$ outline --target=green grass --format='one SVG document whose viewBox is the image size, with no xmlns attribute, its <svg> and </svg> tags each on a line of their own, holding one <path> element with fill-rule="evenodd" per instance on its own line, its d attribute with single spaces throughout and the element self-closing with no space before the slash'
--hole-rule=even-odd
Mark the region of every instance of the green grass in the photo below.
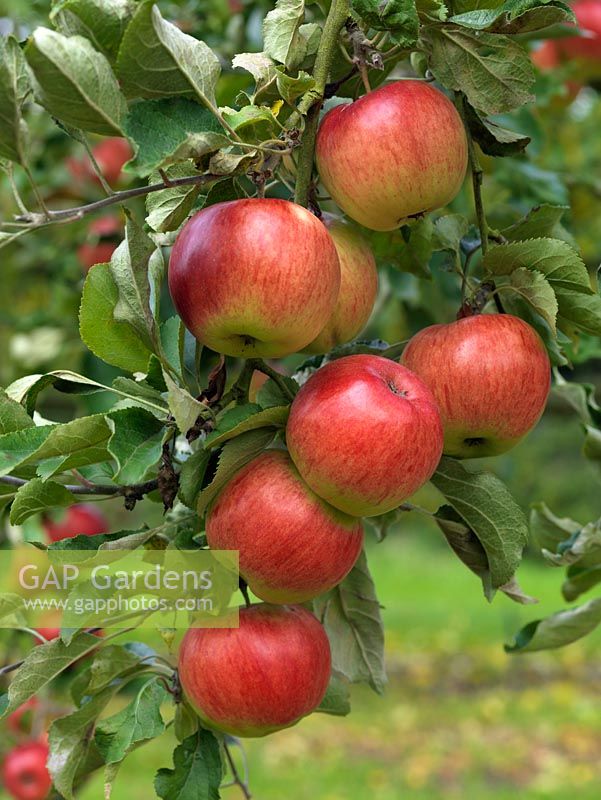
<svg viewBox="0 0 601 800">
<path fill-rule="evenodd" d="M 528 560 L 519 573 L 524 588 L 541 599 L 540 606 L 522 608 L 499 596 L 490 606 L 482 596 L 479 581 L 458 562 L 436 532 L 408 517 L 403 529 L 390 536 L 383 544 L 370 547 L 370 562 L 378 587 L 387 633 L 387 662 L 390 680 L 385 696 L 379 697 L 361 686 L 353 690 L 353 713 L 345 719 L 314 715 L 288 731 L 246 743 L 253 794 L 256 800 L 366 800 L 469 798 L 492 800 L 598 798 L 600 777 L 601 717 L 598 712 L 600 677 L 597 655 L 601 636 L 595 635 L 560 652 L 508 657 L 502 647 L 521 624 L 563 606 L 558 590 L 562 573 Z M 116 781 L 113 800 L 147 800 L 152 796 L 151 781 L 157 768 L 171 765 L 171 740 L 161 740 L 139 750 L 128 759 Z M 81 800 L 98 800 L 102 795 L 102 779 L 98 775 L 81 794 Z M 225 799 L 240 797 L 237 788 L 224 790 Z"/>
</svg>

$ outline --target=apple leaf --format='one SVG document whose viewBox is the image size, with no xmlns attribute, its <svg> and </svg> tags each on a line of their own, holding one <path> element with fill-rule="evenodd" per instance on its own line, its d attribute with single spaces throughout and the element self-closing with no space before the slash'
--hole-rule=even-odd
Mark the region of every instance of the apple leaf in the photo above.
<svg viewBox="0 0 601 800">
<path fill-rule="evenodd" d="M 194 98 L 209 108 L 215 108 L 215 89 L 221 70 L 219 59 L 205 43 L 185 33 L 175 25 L 164 20 L 154 0 L 144 0 L 139 6 L 123 37 L 117 63 L 118 76 L 127 96 L 154 99 L 165 97 L 181 97 Z"/>
<path fill-rule="evenodd" d="M 220 794 L 219 789 L 222 780 L 223 768 L 220 744 L 216 734 L 204 729 L 198 729 L 194 734 L 186 739 L 174 750 L 173 757 L 174 769 L 160 769 L 157 773 L 154 784 L 157 795 L 164 800 L 219 800 Z"/>
<path fill-rule="evenodd" d="M 474 532 L 465 523 L 461 516 L 451 506 L 442 506 L 435 515 L 435 519 L 439 527 L 445 536 L 450 547 L 460 560 L 475 574 L 481 579 L 485 596 L 490 603 L 493 599 L 496 590 L 492 585 L 492 578 L 487 554 L 482 544 Z M 508 581 L 497 588 L 517 603 L 530 604 L 538 601 L 523 593 L 516 580 L 514 576 Z"/>
<path fill-rule="evenodd" d="M 41 513 L 50 507 L 68 507 L 75 502 L 75 497 L 62 485 L 52 481 L 46 481 L 39 478 L 29 481 L 19 489 L 12 504 L 10 512 L 10 521 L 12 525 L 20 525 L 32 515 Z"/>
<path fill-rule="evenodd" d="M 560 398 L 576 411 L 581 421 L 588 426 L 595 424 L 601 426 L 601 408 L 595 399 L 596 387 L 593 383 L 582 384 L 571 381 L 566 381 L 558 371 L 555 371 L 552 391 L 554 395 Z"/>
<path fill-rule="evenodd" d="M 96 653 L 88 672 L 85 693 L 88 696 L 97 694 L 105 689 L 117 679 L 122 677 L 131 675 L 135 670 L 148 668 L 152 662 L 148 660 L 142 665 L 139 655 L 134 651 L 135 644 L 125 645 L 127 646 L 109 644 Z"/>
<path fill-rule="evenodd" d="M 582 566 L 591 567 L 589 566 L 601 567 L 601 520 L 589 523 L 565 540 L 559 543 L 555 552 L 544 549 L 543 554 L 547 560 L 556 566 L 569 566 L 578 562 Z"/>
<path fill-rule="evenodd" d="M 31 427 L 34 427 L 35 423 L 24 407 L 18 402 L 7 395 L 5 391 L 0 390 L 0 435 L 2 435 Z"/>
<path fill-rule="evenodd" d="M 154 231 L 161 233 L 176 231 L 184 223 L 196 206 L 203 206 L 201 193 L 208 191 L 199 184 L 188 184 L 179 186 L 173 186 L 147 195 L 146 202 L 147 213 L 146 222 Z M 171 165 L 163 171 L 170 181 L 191 176 L 191 167 L 189 163 Z M 150 174 L 149 184 L 159 183 L 162 179 L 158 172 Z"/>
<path fill-rule="evenodd" d="M 556 321 L 558 310 L 558 305 L 554 290 L 543 274 L 536 270 L 531 270 L 524 268 L 518 268 L 511 273 L 508 286 L 522 296 L 538 314 L 544 318 L 553 332 L 556 333 Z"/>
<path fill-rule="evenodd" d="M 53 116 L 72 127 L 93 133 L 119 136 L 123 134 L 122 125 L 127 109 L 126 103 L 106 56 L 96 51 L 89 40 L 81 36 L 68 37 L 50 29 L 39 27 L 34 32 L 25 50 L 25 55 L 35 77 L 36 100 Z"/>
<path fill-rule="evenodd" d="M 168 388 L 167 398 L 170 410 L 181 433 L 186 434 L 195 424 L 199 418 L 207 419 L 212 415 L 209 407 L 191 395 L 186 388 L 181 387 L 170 375 L 167 371 L 164 371 L 164 378 Z"/>
<path fill-rule="evenodd" d="M 164 424 L 147 411 L 139 408 L 126 408 L 115 414 L 107 414 L 107 421 L 112 432 L 107 445 L 107 450 L 117 463 L 117 470 L 114 476 L 115 481 L 124 485 L 139 483 L 146 479 L 149 470 L 157 465 L 161 455 L 165 431 Z"/>
<path fill-rule="evenodd" d="M 562 240 L 575 247 L 576 243 L 572 236 L 561 223 L 562 216 L 569 210 L 569 206 L 562 206 L 543 204 L 533 208 L 521 219 L 509 227 L 501 231 L 504 237 L 510 241 L 534 239 L 544 237 Z"/>
<path fill-rule="evenodd" d="M 292 68 L 300 63 L 304 57 L 300 28 L 304 18 L 305 4 L 304 0 L 277 0 L 274 9 L 268 12 L 263 23 L 264 50 L 266 55 L 275 61 L 283 64 L 288 68 Z M 235 66 L 242 66 L 238 62 Z"/>
<path fill-rule="evenodd" d="M 594 336 L 601 336 L 601 296 L 595 293 L 589 295 L 579 291 L 561 289 L 556 291 L 559 308 L 558 326 L 570 334 L 574 327 Z"/>
<path fill-rule="evenodd" d="M 115 251 L 110 262 L 110 268 L 114 283 L 118 292 L 118 298 L 114 306 L 113 313 L 115 321 L 128 323 L 136 332 L 144 344 L 153 352 L 160 352 L 160 342 L 158 337 L 156 320 L 159 316 L 159 301 L 164 268 L 162 252 L 138 224 L 128 217 L 126 225 L 126 237 Z"/>
<path fill-rule="evenodd" d="M 485 114 L 497 114 L 517 108 L 534 99 L 530 91 L 535 79 L 535 73 L 528 53 L 521 45 L 505 36 L 489 34 L 448 25 L 430 27 L 426 34 L 430 47 L 430 69 L 435 76 L 447 89 L 464 93 L 471 105 Z"/>
<path fill-rule="evenodd" d="M 211 456 L 211 452 L 200 447 L 196 452 L 192 453 L 182 465 L 179 476 L 179 496 L 182 502 L 191 509 L 195 509 L 198 496 L 201 490 Z"/>
<path fill-rule="evenodd" d="M 231 144 L 219 122 L 210 111 L 189 99 L 178 97 L 168 99 L 146 100 L 133 104 L 124 122 L 124 127 L 128 136 L 137 144 L 137 154 L 134 160 L 128 164 L 127 171 L 143 177 L 158 169 L 180 162 L 186 162 L 186 175 L 194 174 L 194 168 L 189 159 L 196 160 Z M 190 191 L 194 187 L 187 186 L 185 190 Z"/>
<path fill-rule="evenodd" d="M 83 771 L 92 746 L 92 736 L 96 720 L 116 693 L 118 686 L 111 686 L 87 702 L 74 712 L 55 720 L 51 725 L 49 731 L 49 742 L 50 752 L 48 766 L 56 790 L 67 800 L 74 800 L 74 788 L 79 773 Z"/>
<path fill-rule="evenodd" d="M 26 657 L 24 663 L 15 674 L 8 690 L 9 701 L 1 717 L 9 714 L 33 696 L 39 692 L 68 667 L 95 649 L 99 647 L 99 639 L 95 636 L 84 632 L 76 636 L 68 646 L 59 638 L 32 648 Z"/>
<path fill-rule="evenodd" d="M 517 633 L 513 644 L 505 647 L 507 653 L 520 653 L 559 648 L 581 639 L 595 629 L 601 622 L 601 598 L 596 598 L 582 605 L 558 612 L 542 620 L 536 620 L 526 625 Z"/>
<path fill-rule="evenodd" d="M 543 550 L 556 551 L 558 545 L 566 539 L 578 533 L 582 528 L 581 524 L 568 518 L 557 518 L 543 502 L 533 504 L 530 516 L 530 528 L 533 538 Z"/>
<path fill-rule="evenodd" d="M 385 30 L 390 32 L 392 40 L 406 48 L 412 47 L 417 41 L 419 29 L 419 20 L 415 0 L 351 0 L 351 9 L 363 20 L 366 29 Z"/>
<path fill-rule="evenodd" d="M 116 60 L 118 49 L 126 28 L 134 13 L 136 7 L 134 0 L 57 0 L 50 12 L 50 18 L 59 31 L 67 36 L 80 35 L 89 39 L 96 49 L 104 53 L 112 62 Z"/>
<path fill-rule="evenodd" d="M 324 697 L 321 703 L 315 711 L 336 716 L 347 716 L 351 711 L 351 701 L 349 684 L 343 675 L 333 671 Z"/>
<path fill-rule="evenodd" d="M 129 705 L 114 715 L 104 719 L 97 725 L 94 740 L 96 745 L 106 764 L 119 763 L 136 743 L 154 738 L 164 733 L 165 725 L 161 715 L 161 705 L 168 697 L 166 689 L 157 682 L 157 678 L 153 677 L 143 685 Z"/>
<path fill-rule="evenodd" d="M 290 398 L 274 380 L 270 378 L 261 387 L 257 396 L 257 403 L 264 409 L 275 407 L 281 407 L 290 403 Z M 280 379 L 286 386 L 291 394 L 294 395 L 299 391 L 300 387 L 297 381 L 290 377 L 282 375 Z"/>
<path fill-rule="evenodd" d="M 249 404 L 242 406 L 238 406 L 225 412 L 219 421 L 216 430 L 207 436 L 204 447 L 211 448 L 237 436 L 244 432 L 261 428 L 284 428 L 289 415 L 289 405 L 281 406 L 275 406 L 265 409 L 256 404 Z"/>
<path fill-rule="evenodd" d="M 276 83 L 279 94 L 286 102 L 292 105 L 296 99 L 315 86 L 315 81 L 312 76 L 302 70 L 294 77 L 287 75 L 282 67 L 278 67 L 276 71 Z"/>
<path fill-rule="evenodd" d="M 379 603 L 376 596 L 374 584 L 369 571 L 365 554 L 363 551 L 352 570 L 338 586 L 313 601 L 315 614 L 324 626 L 329 638 L 332 652 L 332 667 L 352 682 L 365 682 L 377 693 L 382 693 L 386 682 L 384 659 L 384 635 Z"/>
<path fill-rule="evenodd" d="M 513 34 L 524 33 L 541 30 L 553 25 L 575 21 L 574 13 L 568 5 L 558 0 L 507 0 L 495 8 L 480 8 L 450 17 L 448 21 L 474 30 L 487 31 L 492 33 Z"/>
<path fill-rule="evenodd" d="M 466 112 L 467 120 L 471 134 L 485 154 L 498 157 L 514 156 L 523 152 L 530 142 L 531 138 L 511 130 L 506 129 L 489 119 L 480 115 L 472 106 L 466 103 Z"/>
<path fill-rule="evenodd" d="M 0 36 L 0 157 L 23 164 L 24 160 L 24 154 L 26 146 L 27 126 L 22 116 L 22 107 L 31 90 L 30 79 L 25 58 L 19 44 L 13 36 L 6 38 Z"/>
<path fill-rule="evenodd" d="M 116 284 L 109 264 L 97 264 L 89 271 L 85 281 L 79 315 L 80 335 L 86 346 L 97 356 L 109 364 L 131 372 L 146 372 L 151 351 L 129 322 L 116 320 L 113 311 L 119 299 L 119 290 Z"/>
<path fill-rule="evenodd" d="M 236 55 L 231 62 L 234 69 L 243 69 L 251 74 L 255 82 L 255 90 L 250 99 L 254 102 L 256 95 L 263 91 L 276 80 L 276 70 L 274 61 L 264 52 L 257 53 L 244 53 Z"/>
<path fill-rule="evenodd" d="M 31 427 L 18 431 L 11 432 L 0 437 L 0 475 L 7 475 L 34 454 L 44 443 L 55 426 L 47 425 L 48 426 Z"/>
<path fill-rule="evenodd" d="M 198 514 L 202 516 L 209 505 L 234 475 L 239 470 L 256 457 L 272 442 L 275 432 L 270 428 L 261 428 L 248 431 L 225 443 L 220 455 L 215 473 L 211 481 L 202 491 L 198 499 L 197 508 Z"/>
<path fill-rule="evenodd" d="M 521 561 L 522 553 L 528 538 L 528 525 L 525 516 L 503 483 L 493 474 L 486 472 L 472 472 L 465 468 L 461 462 L 448 457 L 443 457 L 431 481 L 482 544 L 489 563 L 491 589 L 499 589 L 511 580 Z"/>
</svg>

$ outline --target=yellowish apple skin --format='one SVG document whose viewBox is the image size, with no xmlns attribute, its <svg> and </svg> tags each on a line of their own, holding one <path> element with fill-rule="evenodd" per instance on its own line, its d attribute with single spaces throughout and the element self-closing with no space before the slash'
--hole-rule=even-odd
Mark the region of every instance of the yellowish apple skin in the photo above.
<svg viewBox="0 0 601 800">
<path fill-rule="evenodd" d="M 334 242 L 340 262 L 341 280 L 337 302 L 330 320 L 318 336 L 305 350 L 309 353 L 324 353 L 357 337 L 367 324 L 374 306 L 378 289 L 378 276 L 376 262 L 368 241 L 355 229 L 336 216 L 323 214 L 323 220 Z"/>
</svg>

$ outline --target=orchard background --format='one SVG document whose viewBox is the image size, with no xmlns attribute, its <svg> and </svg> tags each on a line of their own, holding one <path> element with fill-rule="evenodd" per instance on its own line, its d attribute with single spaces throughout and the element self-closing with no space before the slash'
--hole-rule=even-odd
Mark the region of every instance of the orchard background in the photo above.
<svg viewBox="0 0 601 800">
<path fill-rule="evenodd" d="M 357 645 L 333 660 L 340 679 L 322 711 L 270 737 L 227 743 L 239 785 L 220 789 L 223 797 L 300 798 L 598 797 L 601 780 L 598 702 L 601 547 L 598 500 L 601 414 L 593 396 L 599 376 L 601 313 L 596 271 L 601 259 L 601 3 L 596 2 L 576 46 L 572 7 L 557 0 L 472 0 L 306 1 L 203 0 L 152 3 L 121 0 L 0 1 L 0 67 L 0 201 L 3 290 L 0 296 L 0 461 L 1 547 L 21 541 L 46 543 L 74 501 L 96 502 L 115 541 L 126 547 L 165 539 L 177 546 L 202 546 L 202 510 L 239 467 L 257 453 L 236 429 L 261 409 L 246 409 L 233 427 L 223 420 L 220 402 L 239 377 L 243 362 L 198 348 L 179 324 L 161 268 L 182 225 L 194 211 L 225 200 L 263 194 L 300 202 L 338 214 L 317 180 L 306 133 L 325 93 L 327 107 L 406 77 L 432 81 L 464 110 L 472 143 L 469 174 L 452 203 L 391 233 L 363 230 L 377 258 L 380 294 L 361 340 L 336 349 L 331 358 L 362 352 L 398 358 L 404 341 L 430 324 L 452 322 L 462 304 L 462 282 L 470 298 L 494 275 L 515 289 L 498 293 L 505 308 L 527 320 L 542 336 L 554 367 L 553 386 L 543 418 L 531 434 L 505 455 L 444 468 L 460 469 L 470 497 L 437 478 L 410 500 L 423 511 L 402 510 L 367 520 L 365 544 L 371 579 L 354 570 L 342 585 L 351 601 L 327 629 L 332 642 L 350 633 Z M 86 633 L 34 648 L 32 633 L 0 630 L 2 693 L 19 680 L 19 692 L 2 696 L 0 711 L 37 695 L 38 704 L 16 732 L 1 721 L 0 755 L 50 728 L 51 770 L 59 797 L 147 798 L 155 791 L 166 800 L 219 797 L 220 771 L 210 759 L 219 736 L 197 731 L 181 708 L 175 725 L 173 698 L 136 665 L 126 677 L 113 664 L 132 655 L 120 643 L 138 640 L 175 665 L 178 642 L 172 635 L 129 633 L 82 660 Z M 303 381 L 322 360 L 299 352 L 266 365 Z M 91 668 L 116 678 L 116 694 L 84 709 Z M 235 451 L 214 477 L 216 453 L 203 444 L 215 424 Z M 297 387 L 274 374 L 267 385 L 268 406 L 286 405 Z M 281 437 L 282 421 L 268 415 L 263 431 Z M 482 494 L 475 474 L 483 471 L 497 476 Z M 30 433 L 53 422 L 52 444 Z M 148 194 L 148 184 L 192 181 Z M 123 238 L 127 221 L 128 237 L 109 269 L 103 267 Z M 51 660 L 60 660 L 61 674 L 48 683 Z M 331 48 L 329 74 L 323 75 L 324 47 Z M 105 534 L 91 530 L 93 547 L 106 543 Z M 202 744 L 195 758 L 185 758 L 197 736 Z M 94 152 L 103 181 L 97 176 L 85 150 Z M 104 494 L 85 493 L 91 484 L 112 488 Z M 144 299 L 132 304 L 132 284 Z M 519 585 L 505 580 L 518 569 Z"/>
</svg>

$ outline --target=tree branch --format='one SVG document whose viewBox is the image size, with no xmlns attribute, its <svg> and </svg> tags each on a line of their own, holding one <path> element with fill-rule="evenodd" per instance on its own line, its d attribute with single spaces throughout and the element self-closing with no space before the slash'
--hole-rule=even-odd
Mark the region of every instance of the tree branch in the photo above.
<svg viewBox="0 0 601 800">
<path fill-rule="evenodd" d="M 313 74 L 315 85 L 300 101 L 298 109 L 301 114 L 306 114 L 305 126 L 299 155 L 296 181 L 295 202 L 306 207 L 308 205 L 313 166 L 315 146 L 320 111 L 325 93 L 328 77 L 336 50 L 340 31 L 349 16 L 349 0 L 333 0 L 324 27 L 316 58 Z"/>
<path fill-rule="evenodd" d="M 35 227 L 55 222 L 66 222 L 80 219 L 87 215 L 112 205 L 137 197 L 170 188 L 187 185 L 202 184 L 222 180 L 228 176 L 221 175 L 204 174 L 190 176 L 169 181 L 169 186 L 164 182 L 125 190 L 117 192 L 100 200 L 82 206 L 54 211 L 48 211 L 47 215 L 30 213 L 20 215 L 15 218 L 17 222 L 23 222 Z"/>
<path fill-rule="evenodd" d="M 246 800 L 251 800 L 252 796 L 249 789 L 246 777 L 243 779 L 240 775 L 229 747 L 228 743 L 224 741 L 224 751 L 232 774 L 233 784 L 239 786 L 245 799 Z"/>
<path fill-rule="evenodd" d="M 474 201 L 477 223 L 480 232 L 481 246 L 483 256 L 487 254 L 489 231 L 484 209 L 481 190 L 483 181 L 483 172 L 478 157 L 474 141 L 468 124 L 465 104 L 466 104 L 465 96 L 458 92 L 457 99 L 457 106 L 463 121 L 467 139 L 470 170 L 471 170 Z"/>
<path fill-rule="evenodd" d="M 295 395 L 283 379 L 285 377 L 276 370 L 271 367 L 261 359 L 250 359 L 253 369 L 261 372 L 266 375 L 274 381 L 282 391 L 287 398 L 294 400 Z"/>
<path fill-rule="evenodd" d="M 154 479 L 143 483 L 126 486 L 94 484 L 80 485 L 64 485 L 64 488 L 75 495 L 89 495 L 122 496 L 129 500 L 140 499 L 145 495 L 155 491 L 158 487 L 158 479 Z M 29 483 L 29 480 L 11 476 L 1 476 L 0 482 L 11 486 L 20 487 Z"/>
</svg>

